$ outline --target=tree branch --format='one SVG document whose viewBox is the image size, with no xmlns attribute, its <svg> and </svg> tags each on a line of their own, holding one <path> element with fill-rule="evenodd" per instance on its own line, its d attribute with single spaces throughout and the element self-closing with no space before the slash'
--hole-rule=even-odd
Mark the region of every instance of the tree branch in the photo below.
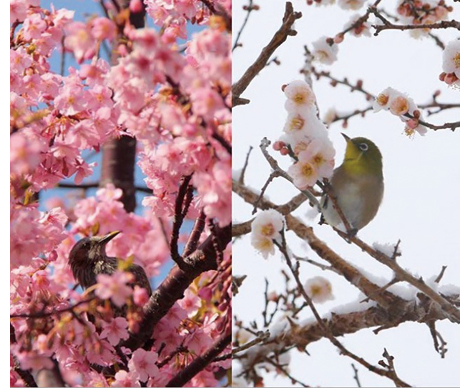
<svg viewBox="0 0 460 388">
<path fill-rule="evenodd" d="M 184 257 L 184 261 L 186 270 L 180 269 L 176 264 L 171 270 L 165 279 L 153 293 L 148 302 L 143 308 L 144 316 L 140 324 L 139 332 L 130 334 L 130 337 L 121 345 L 134 350 L 142 346 L 151 336 L 156 325 L 168 312 L 175 302 L 183 297 L 185 291 L 197 276 L 204 272 L 217 269 L 217 254 L 214 248 L 212 236 L 208 236 L 208 238 L 200 245 L 198 249 L 188 256 Z M 216 234 L 220 249 L 222 252 L 231 240 L 231 224 L 223 228 L 216 227 Z"/>
<path fill-rule="evenodd" d="M 197 357 L 185 368 L 182 370 L 167 383 L 165 387 L 180 387 L 184 385 L 205 368 L 210 363 L 230 344 L 231 340 L 231 335 L 229 327 L 225 332 L 225 333 L 218 337 L 210 347 L 206 350 L 204 354 Z"/>
<path fill-rule="evenodd" d="M 266 65 L 271 56 L 281 44 L 285 42 L 288 36 L 293 36 L 298 33 L 292 29 L 293 23 L 303 15 L 299 12 L 294 12 L 291 2 L 287 2 L 286 5 L 285 12 L 282 25 L 278 31 L 274 35 L 268 45 L 264 47 L 261 53 L 254 63 L 250 66 L 239 80 L 232 86 L 233 100 L 233 106 L 241 105 L 241 101 L 238 100 L 243 92 L 244 92 L 254 78 Z"/>
</svg>

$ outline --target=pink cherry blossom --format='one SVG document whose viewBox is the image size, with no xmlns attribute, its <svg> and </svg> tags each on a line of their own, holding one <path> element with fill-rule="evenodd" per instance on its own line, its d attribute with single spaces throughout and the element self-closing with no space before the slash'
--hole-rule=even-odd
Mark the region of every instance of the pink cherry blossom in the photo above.
<svg viewBox="0 0 460 388">
<path fill-rule="evenodd" d="M 119 307 L 123 306 L 126 302 L 127 298 L 132 295 L 132 288 L 126 284 L 133 280 L 133 274 L 122 271 L 117 271 L 111 275 L 101 274 L 100 273 L 97 277 L 99 287 L 96 290 L 96 295 L 102 299 L 111 299 L 114 304 Z"/>
<path fill-rule="evenodd" d="M 145 351 L 143 348 L 135 350 L 128 364 L 129 370 L 141 381 L 147 381 L 148 377 L 154 377 L 158 372 L 158 368 L 155 364 L 158 358 L 157 352 L 149 351 Z"/>
<path fill-rule="evenodd" d="M 135 304 L 139 306 L 143 306 L 148 302 L 149 298 L 147 291 L 145 288 L 142 288 L 138 286 L 135 286 L 133 294 L 133 299 Z"/>
<path fill-rule="evenodd" d="M 111 384 L 111 386 L 116 387 L 139 387 L 141 386 L 139 382 L 136 377 L 133 376 L 133 373 L 124 370 L 120 370 L 114 375 L 115 379 Z"/>
<path fill-rule="evenodd" d="M 100 336 L 100 339 L 107 338 L 111 345 L 115 346 L 122 340 L 126 340 L 129 336 L 127 331 L 128 323 L 125 318 L 117 317 L 112 319 L 110 323 L 103 323 L 104 328 Z"/>
<path fill-rule="evenodd" d="M 140 386 L 140 381 L 165 384 L 184 367 L 183 361 L 191 362 L 192 356 L 179 354 L 180 364 L 171 361 L 158 370 L 155 348 L 131 352 L 121 348 L 129 362 L 130 372 L 120 371 L 112 378 L 93 370 L 90 365 L 112 366 L 122 361 L 114 346 L 127 338 L 141 314 L 131 302 L 142 308 L 148 301 L 148 293 L 139 287 L 131 288 L 132 275 L 119 270 L 112 276 L 100 274 L 94 293 L 120 307 L 129 301 L 128 316 L 105 321 L 93 309 L 103 309 L 105 303 L 95 306 L 84 301 L 89 295 L 72 289 L 76 282 L 68 263 L 69 252 L 78 238 L 120 230 L 124 236 L 113 240 L 105 247 L 108 255 L 131 260 L 144 268 L 148 276 L 157 276 L 170 258 L 169 240 L 178 188 L 184 176 L 192 175 L 193 198 L 179 240 L 181 245 L 187 241 L 190 223 L 203 211 L 222 226 L 231 221 L 231 158 L 224 142 L 231 145 L 231 37 L 229 33 L 208 24 L 212 13 L 197 0 L 145 2 L 163 31 L 151 28 L 135 29 L 111 2 L 104 2 L 108 15 L 94 15 L 83 21 L 74 20 L 74 10 L 41 8 L 39 0 L 12 1 L 10 5 L 11 22 L 19 21 L 12 32 L 10 59 L 10 117 L 11 131 L 10 180 L 11 184 L 10 209 L 10 310 L 12 314 L 30 314 L 71 308 L 72 312 L 47 315 L 31 330 L 30 321 L 21 317 L 12 321 L 17 341 L 10 353 L 34 374 L 52 361 L 57 361 L 66 384 L 73 386 Z M 182 308 L 176 303 L 154 330 L 155 344 L 166 343 L 162 357 L 172 353 L 187 339 L 192 350 L 202 352 L 211 344 L 227 320 L 229 282 L 215 280 L 214 271 L 205 274 L 186 292 Z M 66 177 L 77 185 L 98 170 L 85 151 L 99 151 L 107 142 L 121 136 L 131 136 L 137 139 L 139 160 L 146 184 L 153 193 L 142 202 L 150 206 L 142 212 L 128 213 L 122 205 L 122 189 L 110 184 L 94 191 L 70 190 L 57 199 L 51 190 Z M 78 63 L 72 68 L 66 59 L 62 76 L 51 55 L 61 55 L 62 49 Z M 45 188 L 52 197 L 46 204 L 47 212 L 40 211 L 43 200 L 34 195 Z M 110 64 L 101 57 L 106 44 L 115 55 Z M 190 37 L 187 30 L 189 23 L 200 24 L 200 31 Z M 132 13 L 142 11 L 142 2 L 134 0 L 130 3 Z M 24 383 L 13 369 L 10 380 L 15 386 Z M 219 12 L 231 12 L 230 2 L 219 2 Z M 178 49 L 178 38 L 187 40 L 185 51 Z M 222 265 L 229 269 L 230 252 L 226 252 Z M 200 239 L 201 244 L 210 234 L 206 228 Z M 199 377 L 194 384 L 199 384 L 207 379 Z M 190 316 L 197 322 L 189 325 Z"/>
<path fill-rule="evenodd" d="M 74 54 L 76 58 L 79 63 L 83 62 L 84 59 L 90 59 L 95 53 L 95 42 L 92 36 L 91 31 L 91 26 L 82 22 L 72 22 L 67 26 L 66 31 L 65 45 L 66 49 L 70 51 Z"/>
<path fill-rule="evenodd" d="M 91 22 L 91 33 L 94 39 L 101 41 L 105 39 L 111 40 L 115 37 L 116 31 L 116 26 L 113 21 L 107 18 L 103 17 L 96 17 Z"/>
<path fill-rule="evenodd" d="M 47 26 L 46 22 L 42 19 L 41 14 L 35 13 L 30 15 L 24 20 L 24 24 L 23 28 L 24 32 L 24 39 L 29 40 L 40 38 L 41 35 L 45 30 Z"/>
</svg>

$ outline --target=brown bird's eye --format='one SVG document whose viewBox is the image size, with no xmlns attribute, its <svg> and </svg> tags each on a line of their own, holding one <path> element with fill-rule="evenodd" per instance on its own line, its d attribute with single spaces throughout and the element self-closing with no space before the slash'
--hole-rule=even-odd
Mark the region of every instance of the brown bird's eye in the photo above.
<svg viewBox="0 0 460 388">
<path fill-rule="evenodd" d="M 368 145 L 365 143 L 361 143 L 360 145 L 359 143 L 359 148 L 363 151 L 367 151 L 368 149 Z"/>
</svg>

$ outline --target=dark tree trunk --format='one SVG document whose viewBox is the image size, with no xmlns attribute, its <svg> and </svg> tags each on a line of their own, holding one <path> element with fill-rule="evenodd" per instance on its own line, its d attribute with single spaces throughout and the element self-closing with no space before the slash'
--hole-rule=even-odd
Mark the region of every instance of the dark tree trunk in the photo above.
<svg viewBox="0 0 460 388">
<path fill-rule="evenodd" d="M 112 183 L 117 187 L 123 189 L 123 194 L 121 200 L 127 212 L 133 212 L 136 207 L 136 191 L 134 181 L 134 174 L 136 151 L 136 139 L 126 136 L 112 140 L 104 144 L 102 148 L 103 153 L 101 175 L 100 186 L 104 186 L 108 183 Z M 137 28 L 142 28 L 145 24 L 145 7 L 143 7 L 142 12 L 130 14 L 130 23 Z M 129 7 L 129 0 L 117 1 L 121 8 L 125 9 Z M 114 56 L 111 61 L 115 64 L 118 58 Z"/>
<path fill-rule="evenodd" d="M 133 212 L 136 206 L 134 178 L 134 173 L 136 150 L 136 139 L 126 136 L 124 136 L 119 139 L 115 139 L 105 143 L 102 149 L 103 154 L 102 163 L 102 167 L 100 185 L 104 187 L 107 183 L 111 183 L 115 186 L 123 190 L 123 194 L 121 200 L 127 212 Z"/>
</svg>

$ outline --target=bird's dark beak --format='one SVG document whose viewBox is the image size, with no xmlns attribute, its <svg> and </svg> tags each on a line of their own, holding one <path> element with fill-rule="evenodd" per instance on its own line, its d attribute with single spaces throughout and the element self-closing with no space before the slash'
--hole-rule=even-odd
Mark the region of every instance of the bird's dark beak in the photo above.
<svg viewBox="0 0 460 388">
<path fill-rule="evenodd" d="M 351 141 L 351 138 L 343 133 L 341 133 L 343 137 L 344 137 L 347 142 L 347 143 Z"/>
<path fill-rule="evenodd" d="M 103 236 L 99 239 L 98 243 L 101 244 L 105 245 L 106 244 L 114 238 L 120 233 L 122 233 L 119 231 L 114 231 L 107 234 L 108 235 Z"/>
</svg>

